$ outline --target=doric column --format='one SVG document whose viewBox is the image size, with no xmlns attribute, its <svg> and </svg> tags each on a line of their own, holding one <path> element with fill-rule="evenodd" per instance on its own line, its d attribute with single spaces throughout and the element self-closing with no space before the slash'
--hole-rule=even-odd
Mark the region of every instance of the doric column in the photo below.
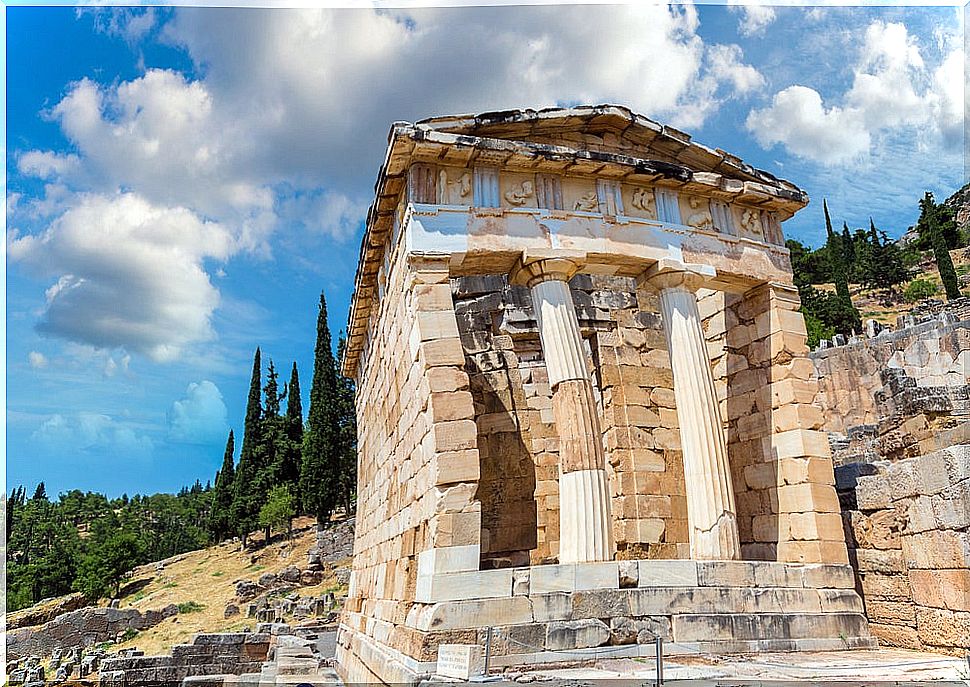
<svg viewBox="0 0 970 687">
<path fill-rule="evenodd" d="M 695 559 L 736 559 L 740 557 L 740 549 L 736 511 L 725 437 L 706 342 L 702 329 L 695 290 L 701 286 L 706 275 L 682 266 L 677 270 L 666 264 L 658 264 L 645 273 L 641 282 L 659 292 L 664 328 L 670 357 L 682 448 L 687 498 L 689 538 L 691 557 Z"/>
<path fill-rule="evenodd" d="M 560 440 L 560 478 L 559 482 L 560 544 L 559 563 L 568 563 L 612 560 L 614 552 L 609 492 L 600 425 L 576 313 L 567 280 L 579 269 L 575 262 L 558 259 L 540 259 L 520 267 L 513 276 L 515 281 L 529 286 L 539 326 L 541 344 L 553 395 L 553 413 Z"/>
</svg>

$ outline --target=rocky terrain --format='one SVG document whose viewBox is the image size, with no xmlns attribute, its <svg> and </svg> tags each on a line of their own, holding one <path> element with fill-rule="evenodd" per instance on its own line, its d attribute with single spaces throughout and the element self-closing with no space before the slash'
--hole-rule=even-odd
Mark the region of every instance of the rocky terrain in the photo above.
<svg viewBox="0 0 970 687">
<path fill-rule="evenodd" d="M 12 684 L 91 679 L 105 664 L 116 679 L 128 667 L 139 670 L 146 666 L 182 677 L 196 674 L 194 665 L 221 672 L 257 671 L 269 653 L 269 642 L 246 636 L 254 629 L 312 626 L 314 634 L 334 623 L 346 593 L 353 542 L 353 522 L 345 520 L 319 532 L 312 518 L 295 519 L 292 538 L 275 538 L 266 546 L 255 536 L 248 551 L 241 551 L 238 539 L 136 568 L 118 598 L 84 607 L 83 598 L 76 594 L 49 600 L 7 616 L 7 674 Z M 238 643 L 224 638 L 242 637 Z"/>
</svg>

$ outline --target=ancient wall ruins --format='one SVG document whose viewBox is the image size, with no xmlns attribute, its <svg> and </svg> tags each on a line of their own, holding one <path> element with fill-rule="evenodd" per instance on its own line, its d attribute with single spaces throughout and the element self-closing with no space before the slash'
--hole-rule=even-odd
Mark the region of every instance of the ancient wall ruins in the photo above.
<svg viewBox="0 0 970 687">
<path fill-rule="evenodd" d="M 966 303 L 958 302 L 923 316 L 906 316 L 895 330 L 870 327 L 869 334 L 812 352 L 820 380 L 819 403 L 831 440 L 848 547 L 873 634 L 885 645 L 962 654 L 970 645 L 970 423 L 970 323 L 964 319 Z"/>
</svg>

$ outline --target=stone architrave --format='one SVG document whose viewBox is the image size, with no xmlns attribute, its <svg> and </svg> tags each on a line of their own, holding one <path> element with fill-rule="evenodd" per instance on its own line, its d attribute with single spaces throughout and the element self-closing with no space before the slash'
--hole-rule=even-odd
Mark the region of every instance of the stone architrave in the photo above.
<svg viewBox="0 0 970 687">
<path fill-rule="evenodd" d="M 608 477 L 606 471 L 601 429 L 577 318 L 568 282 L 579 266 L 573 261 L 561 259 L 538 259 L 520 266 L 513 274 L 513 280 L 529 286 L 540 332 L 540 341 L 553 394 L 553 413 L 560 442 L 560 474 L 559 483 L 560 505 L 560 563 L 611 561 L 614 553 Z"/>
<path fill-rule="evenodd" d="M 659 293 L 665 333 L 671 365 L 682 446 L 687 502 L 690 553 L 692 559 L 739 559 L 740 553 L 737 514 L 727 454 L 727 445 L 695 291 L 714 275 L 713 269 L 705 266 L 672 265 L 664 261 L 647 270 L 641 282 Z"/>
</svg>

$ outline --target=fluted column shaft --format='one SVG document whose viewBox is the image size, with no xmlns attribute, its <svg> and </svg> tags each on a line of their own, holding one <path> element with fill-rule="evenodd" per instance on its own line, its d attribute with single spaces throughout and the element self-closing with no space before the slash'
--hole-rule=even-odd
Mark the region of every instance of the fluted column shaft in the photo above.
<svg viewBox="0 0 970 687">
<path fill-rule="evenodd" d="M 560 478 L 559 483 L 560 542 L 559 563 L 568 563 L 612 560 L 614 552 L 609 490 L 600 424 L 576 313 L 567 281 L 573 271 L 558 260 L 528 265 L 530 274 L 527 280 L 539 326 L 541 344 L 553 395 L 553 413 L 560 441 Z"/>
<path fill-rule="evenodd" d="M 740 559 L 740 549 L 736 510 L 724 431 L 705 338 L 702 329 L 695 291 L 696 285 L 687 275 L 666 273 L 650 279 L 651 285 L 658 290 L 671 365 L 682 447 L 687 500 L 689 538 L 691 557 L 695 559 Z"/>
</svg>

